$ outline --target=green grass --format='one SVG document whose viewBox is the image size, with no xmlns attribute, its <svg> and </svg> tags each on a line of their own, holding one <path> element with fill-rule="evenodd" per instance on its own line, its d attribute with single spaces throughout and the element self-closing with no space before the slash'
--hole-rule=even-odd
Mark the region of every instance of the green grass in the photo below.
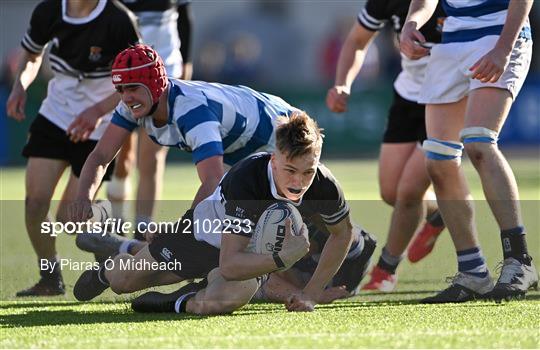
<svg viewBox="0 0 540 350">
<path fill-rule="evenodd" d="M 399 267 L 399 282 L 397 292 L 390 294 L 364 293 L 348 300 L 320 306 L 312 313 L 288 313 L 281 304 L 251 304 L 227 316 L 203 317 L 168 315 L 141 315 L 130 312 L 128 301 L 134 296 L 117 296 L 109 291 L 92 303 L 79 303 L 74 300 L 70 289 L 81 271 L 63 270 L 68 287 L 67 296 L 42 299 L 17 299 L 12 296 L 16 291 L 34 282 L 37 276 L 35 257 L 25 232 L 23 219 L 24 171 L 18 168 L 1 169 L 0 186 L 0 301 L 0 348 L 90 348 L 99 347 L 122 348 L 169 348 L 174 347 L 219 348 L 360 348 L 364 347 L 381 348 L 407 347 L 424 348 L 540 348 L 540 292 L 530 292 L 526 300 L 500 304 L 489 302 L 431 306 L 417 304 L 419 299 L 445 287 L 444 277 L 454 275 L 456 268 L 455 255 L 448 233 L 443 234 L 431 255 L 415 265 L 405 261 Z M 341 183 L 351 204 L 353 218 L 379 237 L 378 255 L 385 240 L 391 209 L 378 200 L 377 169 L 375 161 L 332 161 L 327 163 Z M 540 160 L 536 158 L 511 160 L 520 188 L 524 220 L 529 232 L 528 240 L 529 248 L 536 261 L 540 261 L 540 165 Z M 198 180 L 192 165 L 170 165 L 166 173 L 164 199 L 185 201 L 161 203 L 158 218 L 165 220 L 180 214 L 194 194 Z M 483 198 L 479 183 L 470 164 L 464 166 L 475 198 L 480 239 L 492 273 L 501 256 L 497 227 Z M 91 255 L 73 249 L 73 237 L 63 235 L 58 238 L 58 249 L 62 256 L 77 261 L 92 259 Z M 54 198 L 61 196 L 58 190 Z"/>
</svg>

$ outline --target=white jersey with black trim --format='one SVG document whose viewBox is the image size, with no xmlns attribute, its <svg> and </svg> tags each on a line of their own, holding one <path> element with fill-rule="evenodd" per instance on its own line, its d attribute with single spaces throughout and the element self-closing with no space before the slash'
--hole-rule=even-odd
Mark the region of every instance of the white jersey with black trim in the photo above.
<svg viewBox="0 0 540 350">
<path fill-rule="evenodd" d="M 128 108 L 121 102 L 113 114 L 112 123 L 131 131 L 139 126 L 143 128 L 154 142 L 164 146 L 175 147 L 192 153 L 193 162 L 196 163 L 216 155 L 222 155 L 225 163 L 231 165 L 256 152 L 273 150 L 275 142 L 275 123 L 278 116 L 290 116 L 296 109 L 280 98 L 269 94 L 261 93 L 244 86 L 233 86 L 215 83 L 169 79 L 168 94 L 168 104 L 169 118 L 166 126 L 156 127 L 151 116 L 138 119 L 133 118 Z"/>
<path fill-rule="evenodd" d="M 117 54 L 124 49 L 138 42 L 139 38 L 135 23 L 135 19 L 127 9 L 116 1 L 99 0 L 96 6 L 86 18 L 71 18 L 67 12 L 67 0 L 47 0 L 38 4 L 31 15 L 30 26 L 21 43 L 24 49 L 34 54 L 41 54 L 48 43 L 50 48 L 49 57 L 54 76 L 49 82 L 47 95 L 38 112 L 59 127 L 65 130 L 81 112 L 114 93 L 114 87 L 110 78 L 111 64 Z M 99 140 L 110 120 L 111 112 L 103 118 L 102 122 L 90 136 L 91 140 Z"/>
<path fill-rule="evenodd" d="M 158 52 L 164 63 L 168 76 L 175 78 L 179 78 L 182 73 L 182 67 L 183 59 L 180 51 L 181 41 L 179 37 L 177 28 L 178 14 L 177 6 L 186 3 L 186 0 L 121 0 L 125 5 L 137 15 L 139 28 L 144 43 L 150 45 Z"/>
<path fill-rule="evenodd" d="M 447 43 L 470 42 L 489 35 L 500 35 L 507 18 L 508 8 L 510 0 L 471 0 L 467 1 L 457 0 L 442 0 L 443 6 L 448 17 L 444 24 L 442 42 Z M 519 38 L 532 39 L 529 20 L 528 19 L 519 34 Z"/>
<path fill-rule="evenodd" d="M 321 220 L 327 226 L 336 225 L 349 215 L 349 206 L 345 199 L 343 192 L 338 182 L 327 167 L 321 164 L 318 165 L 315 177 L 310 187 L 298 202 L 291 202 L 277 193 L 270 162 L 271 155 L 267 153 L 257 153 L 236 164 L 225 174 L 217 188 L 212 195 L 199 203 L 194 210 L 193 221 L 193 231 L 197 240 L 206 242 L 218 248 L 221 244 L 221 236 L 224 231 L 250 238 L 253 234 L 259 218 L 270 205 L 279 201 L 286 201 L 292 204 L 298 209 L 304 220 L 316 221 Z"/>
<path fill-rule="evenodd" d="M 359 24 L 367 30 L 375 32 L 384 28 L 387 24 L 391 25 L 393 29 L 397 34 L 401 32 L 402 27 L 405 22 L 410 4 L 410 0 L 368 0 L 365 6 L 359 13 L 357 19 Z M 424 80 L 425 72 L 429 58 L 428 56 L 417 60 L 411 60 L 401 53 L 401 62 L 402 70 L 399 74 L 394 83 L 394 87 L 400 96 L 410 101 L 416 102 L 419 97 L 419 93 Z M 433 15 L 421 29 L 422 33 L 428 42 L 433 43 L 439 43 L 441 39 L 442 24 L 444 20 L 445 15 L 440 4 Z"/>
</svg>

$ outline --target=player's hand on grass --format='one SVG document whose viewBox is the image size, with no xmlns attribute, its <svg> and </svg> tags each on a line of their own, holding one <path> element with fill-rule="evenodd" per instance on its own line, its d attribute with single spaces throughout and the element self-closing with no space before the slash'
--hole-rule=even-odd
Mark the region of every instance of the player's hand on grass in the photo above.
<svg viewBox="0 0 540 350">
<path fill-rule="evenodd" d="M 285 237 L 283 243 L 283 247 L 279 254 L 280 257 L 286 266 L 289 267 L 291 266 L 300 259 L 308 253 L 309 249 L 309 241 L 307 231 L 307 227 L 304 223 L 300 230 L 297 234 L 293 234 L 292 226 L 292 222 L 290 218 L 285 219 Z"/>
<path fill-rule="evenodd" d="M 68 216 L 70 221 L 75 222 L 83 222 L 89 220 L 93 215 L 91 204 L 91 201 L 86 199 L 81 199 L 75 200 L 68 206 Z"/>
<path fill-rule="evenodd" d="M 400 50 L 403 54 L 409 58 L 414 60 L 419 59 L 429 54 L 430 50 L 426 48 L 421 46 L 421 44 L 426 42 L 426 40 L 422 33 L 417 29 L 417 23 L 413 21 L 409 21 L 403 26 L 402 31 L 400 37 Z"/>
<path fill-rule="evenodd" d="M 347 111 L 347 104 L 350 93 L 349 89 L 344 86 L 335 86 L 328 90 L 326 98 L 326 103 L 328 108 L 333 112 L 338 113 L 342 113 Z"/>
<path fill-rule="evenodd" d="M 497 47 L 494 48 L 482 57 L 474 64 L 469 69 L 472 79 L 480 80 L 483 83 L 494 83 L 498 81 L 508 64 L 510 59 L 510 52 Z"/>
<path fill-rule="evenodd" d="M 307 294 L 303 293 L 294 294 L 289 297 L 285 303 L 286 309 L 292 312 L 309 312 L 314 311 L 315 305 L 316 303 Z"/>
<path fill-rule="evenodd" d="M 7 106 L 6 111 L 8 116 L 18 121 L 21 121 L 25 119 L 25 106 L 27 95 L 27 93 L 19 82 L 16 82 L 13 86 L 12 90 L 8 98 L 6 106 Z"/>
<path fill-rule="evenodd" d="M 67 133 L 71 141 L 75 143 L 80 142 L 87 141 L 90 135 L 101 122 L 101 118 L 103 114 L 100 109 L 95 106 L 93 106 L 86 109 L 80 114 L 76 117 L 74 121 L 68 126 Z"/>
<path fill-rule="evenodd" d="M 319 297 L 318 302 L 322 304 L 327 304 L 332 302 L 338 299 L 342 299 L 350 296 L 350 293 L 347 291 L 345 286 L 339 286 L 335 287 L 331 287 L 324 290 Z"/>
</svg>

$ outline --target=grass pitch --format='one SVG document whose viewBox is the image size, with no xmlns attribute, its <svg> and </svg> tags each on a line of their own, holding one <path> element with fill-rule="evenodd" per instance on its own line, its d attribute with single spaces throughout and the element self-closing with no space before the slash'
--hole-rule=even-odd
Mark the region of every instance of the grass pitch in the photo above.
<svg viewBox="0 0 540 350">
<path fill-rule="evenodd" d="M 432 254 L 416 265 L 405 261 L 398 268 L 399 280 L 397 291 L 391 294 L 363 293 L 356 297 L 328 305 L 319 305 L 314 313 L 288 313 L 282 305 L 257 303 L 251 304 L 227 316 L 204 317 L 169 315 L 142 315 L 131 312 L 128 301 L 134 296 L 117 296 L 108 291 L 91 303 L 79 303 L 73 299 L 71 288 L 81 271 L 63 270 L 64 278 L 68 286 L 68 294 L 64 297 L 32 299 L 15 299 L 13 293 L 37 281 L 36 261 L 24 228 L 24 170 L 8 168 L 0 170 L 0 340 L 1 348 L 147 348 L 189 347 L 194 348 L 360 348 L 364 347 L 379 348 L 410 347 L 421 348 L 540 348 L 540 292 L 529 292 L 526 300 L 499 304 L 487 301 L 462 304 L 434 305 L 420 305 L 416 301 L 445 287 L 445 276 L 454 275 L 457 265 L 449 234 L 443 233 Z M 326 163 L 340 181 L 350 202 L 354 219 L 380 238 L 376 258 L 385 241 L 391 210 L 378 199 L 376 161 L 331 161 Z M 512 159 L 511 164 L 516 174 L 521 193 L 524 219 L 529 233 L 528 240 L 529 248 L 537 264 L 540 260 L 540 203 L 540 159 Z M 159 204 L 158 219 L 172 219 L 170 212 L 180 215 L 195 193 L 199 183 L 192 165 L 170 165 L 167 169 L 164 192 L 165 201 Z M 492 274 L 496 275 L 495 267 L 501 258 L 500 242 L 497 227 L 483 198 L 479 183 L 470 164 L 464 165 L 475 198 L 480 239 Z M 58 251 L 62 257 L 77 260 L 91 260 L 91 255 L 75 250 L 72 236 L 58 236 Z M 58 189 L 55 199 L 61 194 Z"/>
</svg>

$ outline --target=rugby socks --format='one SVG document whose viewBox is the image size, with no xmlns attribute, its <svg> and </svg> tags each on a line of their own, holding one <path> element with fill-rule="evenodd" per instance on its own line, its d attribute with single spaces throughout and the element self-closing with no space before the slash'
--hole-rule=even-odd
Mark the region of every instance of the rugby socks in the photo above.
<svg viewBox="0 0 540 350">
<path fill-rule="evenodd" d="M 174 311 L 177 313 L 185 313 L 186 309 L 187 301 L 196 295 L 197 292 L 189 292 L 179 297 L 176 301 L 174 307 Z"/>
<path fill-rule="evenodd" d="M 457 252 L 458 266 L 458 272 L 464 273 L 480 278 L 484 278 L 488 276 L 488 270 L 485 259 L 480 248 L 475 246 L 474 248 L 463 250 Z"/>
<path fill-rule="evenodd" d="M 440 213 L 439 210 L 437 210 L 434 212 L 426 218 L 426 221 L 431 225 L 435 227 L 439 227 L 444 226 L 444 222 Z"/>
<path fill-rule="evenodd" d="M 354 259 L 358 257 L 362 252 L 364 247 L 364 241 L 363 236 L 360 235 L 360 234 L 355 231 L 353 231 L 355 236 L 347 255 L 345 259 Z"/>
<path fill-rule="evenodd" d="M 378 267 L 393 275 L 396 273 L 396 270 L 403 257 L 401 256 L 395 256 L 390 254 L 386 248 L 387 247 L 383 247 L 381 255 L 377 264 Z"/>
<path fill-rule="evenodd" d="M 105 286 L 109 286 L 109 282 L 105 275 L 105 267 L 103 264 L 98 271 L 97 274 L 98 279 L 100 283 L 101 283 Z"/>
<path fill-rule="evenodd" d="M 505 230 L 501 230 L 501 238 L 504 260 L 511 257 L 516 259 L 523 263 L 524 260 L 529 261 L 528 256 L 528 251 L 525 236 L 526 238 L 526 232 L 524 226 L 519 226 L 514 228 Z"/>
</svg>

